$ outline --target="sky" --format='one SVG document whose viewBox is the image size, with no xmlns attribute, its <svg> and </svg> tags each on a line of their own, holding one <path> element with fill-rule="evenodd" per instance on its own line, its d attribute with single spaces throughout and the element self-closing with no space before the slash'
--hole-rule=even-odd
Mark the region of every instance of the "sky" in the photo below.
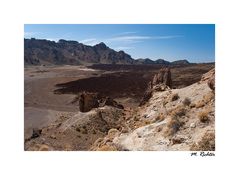
<svg viewBox="0 0 239 175">
<path fill-rule="evenodd" d="M 153 60 L 162 59 L 173 61 L 182 59 L 186 59 L 191 62 L 215 62 L 215 24 L 24 24 L 24 38 L 46 39 L 56 41 L 60 39 L 71 40 L 77 41 L 84 44 L 92 46 L 101 42 L 103 42 L 111 48 L 117 51 L 122 50 L 131 55 L 133 59 L 144 58 L 149 58 Z"/>
</svg>

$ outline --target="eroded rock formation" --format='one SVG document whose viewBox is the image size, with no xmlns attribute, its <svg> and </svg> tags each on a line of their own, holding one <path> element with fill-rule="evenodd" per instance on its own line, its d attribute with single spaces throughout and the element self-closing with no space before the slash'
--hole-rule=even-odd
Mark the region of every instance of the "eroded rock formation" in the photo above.
<svg viewBox="0 0 239 175">
<path fill-rule="evenodd" d="M 111 106 L 121 109 L 125 108 L 123 106 L 123 105 L 117 103 L 116 101 L 109 97 L 101 97 L 96 93 L 95 93 L 84 92 L 79 95 L 79 110 L 82 112 L 87 112 L 94 108 L 106 106 Z"/>
<path fill-rule="evenodd" d="M 171 72 L 169 68 L 163 68 L 161 69 L 160 69 L 159 73 L 154 75 L 153 79 L 148 84 L 148 86 L 142 99 L 140 105 L 142 105 L 146 103 L 152 96 L 153 91 L 165 91 L 167 89 L 171 88 L 172 86 Z"/>
<path fill-rule="evenodd" d="M 214 68 L 202 76 L 201 81 L 200 80 L 201 84 L 203 82 L 207 82 L 208 85 L 210 89 L 214 91 L 215 89 L 215 68 Z"/>
</svg>

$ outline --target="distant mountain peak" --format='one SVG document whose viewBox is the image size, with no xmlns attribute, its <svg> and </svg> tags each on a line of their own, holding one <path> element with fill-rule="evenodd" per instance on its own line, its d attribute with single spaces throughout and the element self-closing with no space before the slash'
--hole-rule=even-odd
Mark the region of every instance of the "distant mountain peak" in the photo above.
<svg viewBox="0 0 239 175">
<path fill-rule="evenodd" d="M 59 43 L 72 44 L 79 44 L 78 41 L 68 40 L 61 39 L 57 42 Z"/>
<path fill-rule="evenodd" d="M 133 64 L 135 59 L 132 59 L 130 55 L 127 54 L 122 51 L 118 52 L 110 48 L 104 43 L 102 42 L 94 46 L 88 46 L 83 44 L 76 41 L 73 41 L 61 39 L 57 42 L 47 40 L 37 39 L 24 39 L 24 63 L 27 65 L 53 64 L 59 65 L 60 64 L 69 64 L 73 65 L 86 64 L 90 63 L 91 64 Z"/>
<path fill-rule="evenodd" d="M 106 49 L 108 48 L 105 43 L 101 42 L 98 44 L 97 44 L 94 46 L 93 47 L 105 50 Z"/>
<path fill-rule="evenodd" d="M 178 64 L 183 65 L 181 64 L 186 65 L 191 63 L 187 60 L 185 59 L 184 59 L 180 60 L 179 60 L 171 62 L 173 64 Z"/>
<path fill-rule="evenodd" d="M 27 65 L 55 64 L 71 64 L 75 65 L 84 64 L 134 64 L 150 64 L 173 65 L 185 65 L 192 64 L 188 60 L 184 59 L 171 62 L 162 59 L 152 60 L 148 58 L 142 58 L 135 60 L 128 54 L 123 51 L 116 51 L 108 47 L 105 43 L 101 42 L 93 46 L 88 46 L 83 44 L 76 41 L 68 40 L 61 39 L 57 42 L 44 39 L 37 39 L 34 38 L 30 39 L 24 39 L 24 63 Z"/>
</svg>

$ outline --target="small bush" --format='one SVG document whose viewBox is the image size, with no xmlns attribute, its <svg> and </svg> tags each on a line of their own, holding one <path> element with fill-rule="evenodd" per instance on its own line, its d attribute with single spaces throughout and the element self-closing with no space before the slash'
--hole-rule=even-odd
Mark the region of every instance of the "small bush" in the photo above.
<svg viewBox="0 0 239 175">
<path fill-rule="evenodd" d="M 192 108 L 196 107 L 196 104 L 195 103 L 191 103 L 190 106 L 190 108 Z"/>
<path fill-rule="evenodd" d="M 96 132 L 94 128 L 92 132 L 94 134 L 96 134 Z"/>
<path fill-rule="evenodd" d="M 139 121 L 139 117 L 135 116 L 133 117 L 134 121 Z"/>
<path fill-rule="evenodd" d="M 76 130 L 76 131 L 81 132 L 81 127 L 77 127 Z"/>
<path fill-rule="evenodd" d="M 186 114 L 186 110 L 184 106 L 180 105 L 181 106 L 178 106 L 171 111 L 171 115 L 176 117 L 180 117 Z"/>
<path fill-rule="evenodd" d="M 171 136 L 175 134 L 180 128 L 182 124 L 178 119 L 174 117 L 175 118 L 170 118 L 172 119 L 168 122 L 167 127 L 164 134 L 166 135 L 164 136 Z"/>
<path fill-rule="evenodd" d="M 195 107 L 198 108 L 204 107 L 206 103 L 205 102 L 204 100 L 201 100 L 197 102 Z"/>
<path fill-rule="evenodd" d="M 208 121 L 209 120 L 208 113 L 209 115 L 209 111 L 207 110 L 200 112 L 198 115 L 199 120 L 204 123 Z"/>
<path fill-rule="evenodd" d="M 187 97 L 183 100 L 183 103 L 185 106 L 189 106 L 191 104 L 191 100 Z"/>
<path fill-rule="evenodd" d="M 211 101 L 211 100 L 215 98 L 215 94 L 212 92 L 211 92 L 207 93 L 207 94 L 203 96 L 203 98 L 206 104 L 207 103 Z"/>
<path fill-rule="evenodd" d="M 197 144 L 195 143 L 191 146 L 190 150 L 193 151 L 215 151 L 215 134 L 214 132 L 210 133 L 209 132 L 205 133 L 201 139 Z"/>
<path fill-rule="evenodd" d="M 117 151 L 117 148 L 115 146 L 111 145 L 105 145 L 101 146 L 101 147 L 96 150 L 98 151 Z"/>
<path fill-rule="evenodd" d="M 204 95 L 202 100 L 198 101 L 196 105 L 196 108 L 200 108 L 203 107 L 207 104 L 213 99 L 215 98 L 215 97 L 214 93 L 210 92 L 208 94 Z"/>
<path fill-rule="evenodd" d="M 88 133 L 87 129 L 83 129 L 82 133 L 84 134 L 88 134 Z"/>
<path fill-rule="evenodd" d="M 179 99 L 179 95 L 176 93 L 174 94 L 172 94 L 171 99 L 171 101 L 175 101 Z"/>
<path fill-rule="evenodd" d="M 161 121 L 165 119 L 165 117 L 162 113 L 158 115 L 154 120 L 154 122 Z"/>
</svg>

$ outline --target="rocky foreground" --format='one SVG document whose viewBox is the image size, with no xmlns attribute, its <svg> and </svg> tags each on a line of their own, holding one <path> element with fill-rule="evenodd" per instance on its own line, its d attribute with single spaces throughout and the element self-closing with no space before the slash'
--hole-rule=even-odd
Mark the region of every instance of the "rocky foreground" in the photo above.
<svg viewBox="0 0 239 175">
<path fill-rule="evenodd" d="M 133 109 L 122 105 L 113 100 L 108 97 L 100 97 L 96 94 L 85 92 L 79 94 L 71 103 L 79 103 L 79 112 L 66 114 L 65 113 L 49 126 L 34 130 L 31 136 L 25 139 L 25 150 L 32 150 L 36 151 L 49 150 L 83 150 L 106 151 L 147 151 L 151 150 L 158 151 L 174 150 L 187 151 L 191 150 L 206 151 L 211 151 L 215 150 L 215 68 L 203 75 L 201 81 L 180 89 L 172 89 L 171 73 L 169 69 L 161 69 L 149 83 L 146 91 L 140 105 Z"/>
</svg>

